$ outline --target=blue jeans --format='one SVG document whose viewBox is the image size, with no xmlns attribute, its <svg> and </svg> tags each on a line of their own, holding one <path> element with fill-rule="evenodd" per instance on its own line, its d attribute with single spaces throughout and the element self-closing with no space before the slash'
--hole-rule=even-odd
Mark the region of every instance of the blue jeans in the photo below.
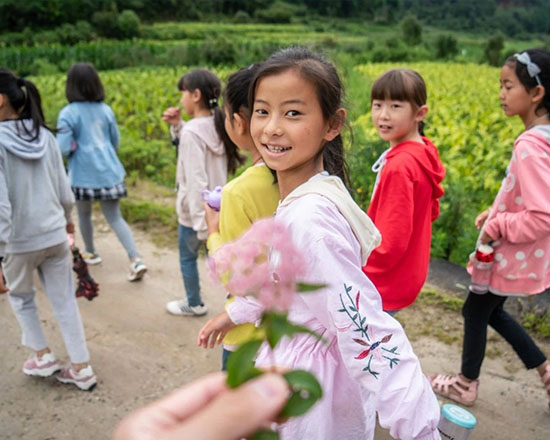
<svg viewBox="0 0 550 440">
<path fill-rule="evenodd" d="M 200 247 L 204 242 L 198 239 L 196 232 L 191 228 L 178 224 L 178 240 L 180 267 L 183 279 L 189 306 L 193 307 L 198 306 L 203 304 L 201 300 L 198 269 L 197 264 L 197 260 Z"/>
</svg>

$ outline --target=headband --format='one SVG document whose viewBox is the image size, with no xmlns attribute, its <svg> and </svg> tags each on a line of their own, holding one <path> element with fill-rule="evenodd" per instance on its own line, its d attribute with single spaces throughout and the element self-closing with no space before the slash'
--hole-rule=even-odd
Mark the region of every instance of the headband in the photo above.
<svg viewBox="0 0 550 440">
<path fill-rule="evenodd" d="M 518 53 L 514 54 L 514 57 L 517 61 L 526 66 L 528 73 L 531 78 L 535 78 L 538 84 L 538 85 L 542 85 L 540 79 L 538 75 L 542 71 L 538 65 L 531 61 L 529 54 L 527 52 Z"/>
</svg>

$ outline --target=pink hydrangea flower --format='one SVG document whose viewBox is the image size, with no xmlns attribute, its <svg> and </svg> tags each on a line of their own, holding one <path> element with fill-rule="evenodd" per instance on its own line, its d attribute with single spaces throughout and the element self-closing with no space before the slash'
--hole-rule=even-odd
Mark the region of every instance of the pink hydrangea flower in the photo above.
<svg viewBox="0 0 550 440">
<path fill-rule="evenodd" d="M 207 262 L 210 272 L 214 279 L 222 283 L 231 294 L 239 296 L 251 295 L 256 297 L 266 309 L 286 312 L 292 303 L 297 290 L 298 278 L 304 275 L 305 269 L 305 258 L 293 244 L 290 232 L 284 224 L 272 218 L 256 221 L 248 231 L 235 241 L 227 244 L 216 251 Z"/>
</svg>

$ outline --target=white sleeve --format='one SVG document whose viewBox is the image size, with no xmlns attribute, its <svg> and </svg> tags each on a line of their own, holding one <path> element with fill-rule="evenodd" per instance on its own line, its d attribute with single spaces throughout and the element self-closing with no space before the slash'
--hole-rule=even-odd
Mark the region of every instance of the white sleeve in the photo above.
<svg viewBox="0 0 550 440">
<path fill-rule="evenodd" d="M 5 171 L 5 167 L 2 149 L 0 149 L 0 255 L 1 257 L 5 256 L 5 249 L 8 242 L 11 231 L 11 217 L 12 213 L 7 186 Z"/>
</svg>

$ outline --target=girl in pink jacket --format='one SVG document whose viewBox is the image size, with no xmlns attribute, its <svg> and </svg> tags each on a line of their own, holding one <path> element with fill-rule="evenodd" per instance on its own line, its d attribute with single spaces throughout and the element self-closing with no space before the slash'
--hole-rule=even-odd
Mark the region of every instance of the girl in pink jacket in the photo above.
<svg viewBox="0 0 550 440">
<path fill-rule="evenodd" d="M 500 81 L 501 87 L 499 96 L 503 110 L 507 116 L 519 115 L 526 128 L 515 142 L 511 160 L 504 180 L 491 208 L 480 214 L 475 221 L 476 227 L 481 229 L 479 243 L 490 244 L 494 247 L 494 261 L 491 271 L 488 293 L 479 295 L 470 291 L 463 308 L 465 323 L 461 373 L 453 375 L 437 375 L 430 378 L 431 384 L 436 392 L 464 405 L 473 405 L 476 399 L 481 365 L 485 354 L 487 325 L 489 324 L 509 342 L 528 369 L 537 368 L 546 391 L 550 395 L 550 362 L 527 333 L 503 308 L 507 296 L 526 296 L 544 292 L 550 284 L 550 54 L 544 50 L 528 50 L 509 57 L 501 70 Z M 471 262 L 467 268 L 471 274 L 472 266 Z"/>
</svg>

